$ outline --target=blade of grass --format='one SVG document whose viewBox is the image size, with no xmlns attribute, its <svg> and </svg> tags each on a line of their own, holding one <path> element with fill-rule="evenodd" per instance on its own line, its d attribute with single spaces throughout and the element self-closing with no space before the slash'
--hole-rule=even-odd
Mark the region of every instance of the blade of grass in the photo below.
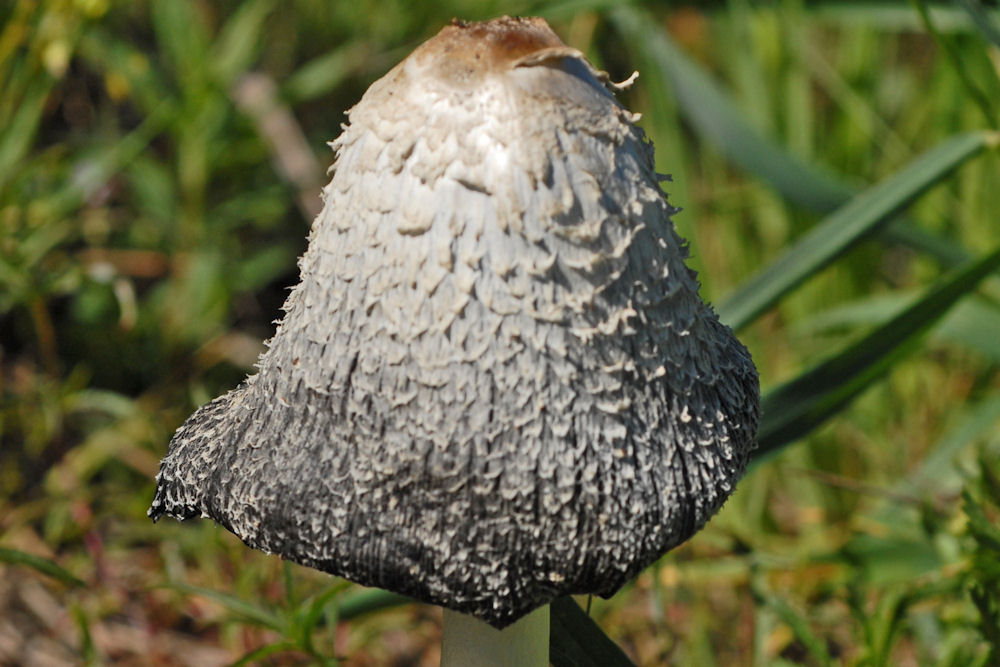
<svg viewBox="0 0 1000 667">
<path fill-rule="evenodd" d="M 931 335 L 936 339 L 964 346 L 975 351 L 991 363 L 1000 363 L 1000 339 L 995 335 L 1000 329 L 1000 309 L 990 300 L 974 295 L 958 304 L 934 328 Z M 809 321 L 795 326 L 802 334 L 819 334 L 833 329 L 864 325 L 874 326 L 899 313 L 912 301 L 913 295 L 909 290 L 874 296 L 870 296 L 858 301 L 827 309 L 811 317 Z"/>
<path fill-rule="evenodd" d="M 379 589 L 369 589 L 350 595 L 344 596 L 344 599 L 338 602 L 338 617 L 343 620 L 350 620 L 360 615 L 387 608 L 415 602 L 415 601 L 407 597 Z"/>
<path fill-rule="evenodd" d="M 127 96 L 146 115 L 166 106 L 173 107 L 170 114 L 175 117 L 180 114 L 180 102 L 175 90 L 169 83 L 162 68 L 154 65 L 144 51 L 129 42 L 119 39 L 113 31 L 103 29 L 96 25 L 82 35 L 78 52 L 83 62 L 109 77 L 120 78 Z"/>
<path fill-rule="evenodd" d="M 952 68 L 965 88 L 967 94 L 981 112 L 987 124 L 994 129 L 998 128 L 998 118 L 994 108 L 994 103 L 972 79 L 964 64 L 963 56 L 953 40 L 945 37 L 937 28 L 932 18 L 926 3 L 922 0 L 910 0 L 920 16 L 925 28 L 942 49 L 952 64 Z"/>
<path fill-rule="evenodd" d="M 679 117 L 679 111 L 663 78 L 654 76 L 644 79 L 636 92 L 645 96 L 648 106 L 658 111 L 643 118 L 644 129 L 654 146 L 669 147 L 669 150 L 660 150 L 655 153 L 657 173 L 670 175 L 685 173 L 687 165 L 691 164 L 692 158 L 684 137 L 684 129 Z M 674 202 L 684 202 L 684 215 L 676 217 L 674 222 L 680 235 L 689 239 L 695 235 L 695 226 L 701 217 L 700 206 L 696 198 L 691 196 L 691 184 L 685 179 L 672 180 L 660 186 Z M 640 58 L 634 63 L 640 73 L 657 71 L 656 64 Z M 696 253 L 691 260 L 696 263 L 700 258 Z M 694 268 L 704 275 L 695 263 Z"/>
<path fill-rule="evenodd" d="M 847 27 L 862 26 L 895 33 L 919 31 L 923 28 L 919 17 L 906 2 L 846 2 L 842 0 L 824 0 L 820 2 L 809 2 L 809 9 L 812 17 Z M 975 28 L 966 13 L 959 9 L 940 4 L 936 4 L 929 9 L 933 19 L 939 30 L 951 33 L 971 32 Z M 985 10 L 987 14 L 1000 18 L 1000 12 L 994 10 Z"/>
<path fill-rule="evenodd" d="M 954 461 L 962 450 L 988 433 L 994 433 L 1000 420 L 1000 393 L 989 396 L 970 406 L 963 406 L 964 413 L 955 425 L 935 444 L 926 458 L 920 465 L 907 479 L 902 481 L 899 486 L 904 488 L 934 490 L 938 493 L 952 492 L 962 486 L 966 480 L 956 469 Z"/>
<path fill-rule="evenodd" d="M 550 659 L 554 667 L 635 667 L 616 644 L 608 638 L 601 628 L 568 596 L 553 602 L 551 606 Z M 339 602 L 337 606 L 339 620 L 347 620 L 368 612 L 412 602 L 409 598 L 378 589 L 362 591 Z M 322 609 L 324 601 L 317 598 L 318 609 Z M 310 617 L 314 610 L 310 610 Z"/>
<path fill-rule="evenodd" d="M 70 214 L 80 207 L 96 191 L 118 173 L 122 171 L 143 152 L 167 124 L 171 118 L 170 107 L 164 106 L 155 110 L 135 129 L 116 143 L 80 161 L 73 175 L 57 190 L 50 194 L 46 202 L 50 223 L 39 226 L 28 236 L 20 240 L 18 248 L 19 261 L 16 265 L 0 257 L 0 285 L 4 288 L 0 300 L 0 314 L 6 312 L 13 304 L 24 300 L 27 294 L 37 287 L 24 267 L 35 266 L 56 247 L 64 243 L 79 230 Z"/>
<path fill-rule="evenodd" d="M 818 426 L 840 410 L 890 368 L 898 360 L 908 354 L 926 331 L 936 322 L 962 297 L 976 288 L 981 280 L 1000 267 L 1000 248 L 978 260 L 970 263 L 927 291 L 921 299 L 851 346 L 803 373 L 796 378 L 768 392 L 762 399 L 763 418 L 758 434 L 759 446 L 754 459 L 759 461 Z"/>
<path fill-rule="evenodd" d="M 297 598 L 294 586 L 294 582 L 291 562 L 286 560 L 282 562 L 282 573 L 283 585 L 285 596 L 285 603 L 288 608 L 291 609 L 297 606 Z"/>
<path fill-rule="evenodd" d="M 84 582 L 51 560 L 15 549 L 0 547 L 0 562 L 14 565 L 27 566 L 41 573 L 54 578 L 68 585 L 76 587 L 85 585 Z"/>
<path fill-rule="evenodd" d="M 897 219 L 880 233 L 881 237 L 890 242 L 903 245 L 911 249 L 932 256 L 945 267 L 953 268 L 969 260 L 973 256 L 960 243 L 948 237 L 928 231 L 904 219 Z"/>
<path fill-rule="evenodd" d="M 73 618 L 79 631 L 79 652 L 84 664 L 89 665 L 98 664 L 96 651 L 91 630 L 91 624 L 86 612 L 79 605 L 73 605 L 71 608 Z"/>
<path fill-rule="evenodd" d="M 336 597 L 341 596 L 348 585 L 346 581 L 331 587 L 313 599 L 305 601 L 300 607 L 296 614 L 297 629 L 299 634 L 299 640 L 303 648 L 312 655 L 316 653 L 312 638 L 313 633 L 320 623 L 321 617 L 326 617 L 322 619 L 328 622 L 329 618 L 325 616 L 329 606 L 333 610 L 334 618 L 339 618 L 337 611 L 337 605 L 331 603 Z"/>
<path fill-rule="evenodd" d="M 320 56 L 303 64 L 295 71 L 285 78 L 281 88 L 282 97 L 288 104 L 297 104 L 311 100 L 331 92 L 358 69 L 359 65 L 371 57 L 372 46 L 367 42 L 359 40 L 345 43 Z"/>
<path fill-rule="evenodd" d="M 896 635 L 911 603 L 911 598 L 908 591 L 888 590 L 879 600 L 875 611 L 870 620 L 872 627 L 870 651 L 874 654 L 873 665 L 891 665 L 890 656 L 893 646 L 893 639 Z"/>
<path fill-rule="evenodd" d="M 0 135 L 0 192 L 19 171 L 14 166 L 22 161 L 31 146 L 40 123 L 45 103 L 55 81 L 51 77 L 44 75 L 37 80 L 26 93 L 10 122 Z"/>
<path fill-rule="evenodd" d="M 967 529 L 979 544 L 986 547 L 1000 555 L 1000 529 L 995 524 L 994 520 L 987 516 L 981 505 L 973 497 L 969 489 L 963 489 L 962 493 L 963 503 L 963 510 L 968 520 Z"/>
<path fill-rule="evenodd" d="M 737 111 L 739 107 L 705 71 L 685 54 L 650 13 L 630 7 L 618 7 L 609 14 L 618 30 L 637 53 L 640 61 L 654 64 L 651 74 L 661 73 L 669 81 L 681 113 L 702 140 L 712 145 L 733 164 L 772 186 L 789 202 L 818 213 L 829 213 L 850 200 L 858 191 L 841 178 L 819 167 L 798 158 L 746 122 Z M 901 220 L 882 231 L 887 239 L 931 254 L 946 266 L 956 266 L 970 257 L 955 241 L 919 229 L 912 222 Z"/>
<path fill-rule="evenodd" d="M 530 9 L 527 13 L 531 15 L 538 15 L 542 16 L 551 22 L 569 21 L 583 12 L 594 11 L 606 11 L 615 7 L 625 5 L 635 5 L 637 0 L 563 0 L 559 2 L 549 2 L 545 0 L 538 0 L 533 2 Z"/>
<path fill-rule="evenodd" d="M 260 47 L 261 35 L 265 20 L 273 8 L 274 0 L 253 0 L 242 4 L 222 28 L 218 38 L 212 46 L 212 60 L 213 72 L 224 86 L 228 86 L 239 75 L 248 69 L 256 57 Z"/>
<path fill-rule="evenodd" d="M 30 3 L 11 3 L 11 10 L 5 13 L 3 23 L 0 27 L 0 89 L 4 90 L 6 95 L 20 95 L 17 86 L 11 86 L 13 75 L 19 65 L 15 54 L 22 52 L 32 33 L 32 18 L 37 8 Z M 0 100 L 0 123 L 8 123 L 9 119 L 4 111 L 10 111 L 12 99 Z"/>
<path fill-rule="evenodd" d="M 151 16 L 158 46 L 166 56 L 176 75 L 176 81 L 181 84 L 187 94 L 201 94 L 203 86 L 207 83 L 211 59 L 209 52 L 209 36 L 204 22 L 195 3 L 188 0 L 154 0 L 151 4 Z"/>
<path fill-rule="evenodd" d="M 1000 47 L 1000 29 L 994 23 L 989 13 L 979 0 L 953 0 L 959 5 L 964 8 L 983 36 L 993 43 L 995 46 Z"/>
<path fill-rule="evenodd" d="M 783 254 L 744 283 L 718 307 L 721 319 L 735 329 L 743 328 L 785 295 L 827 266 L 890 220 L 897 213 L 959 166 L 998 140 L 997 134 L 990 132 L 974 132 L 956 136 L 915 159 L 897 174 L 859 194 L 822 221 Z"/>
<path fill-rule="evenodd" d="M 115 175 L 126 169 L 131 162 L 141 155 L 170 122 L 172 107 L 165 105 L 154 110 L 134 129 L 115 143 L 80 162 L 75 174 L 52 200 L 53 217 L 64 217 L 80 206 Z"/>
<path fill-rule="evenodd" d="M 618 7 L 608 14 L 629 45 L 637 50 L 641 59 L 653 63 L 668 79 L 678 104 L 685 118 L 702 138 L 712 144 L 731 162 L 768 183 L 790 201 L 813 210 L 831 211 L 851 196 L 851 189 L 832 176 L 790 154 L 747 123 L 738 111 L 738 107 L 697 64 L 688 58 L 654 17 L 645 11 L 630 7 Z"/>
<path fill-rule="evenodd" d="M 292 642 L 286 641 L 279 641 L 253 650 L 243 656 L 231 664 L 230 667 L 241 667 L 244 665 L 267 664 L 261 661 L 276 654 L 298 650 L 298 646 Z"/>
<path fill-rule="evenodd" d="M 556 600 L 551 604 L 550 628 L 550 660 L 553 667 L 634 667 L 634 664 L 624 653 L 580 607 L 572 598 L 567 596 Z"/>
<path fill-rule="evenodd" d="M 174 590 L 184 594 L 201 596 L 213 600 L 221 605 L 232 613 L 257 624 L 274 630 L 280 633 L 285 630 L 285 625 L 279 616 L 262 607 L 246 601 L 234 595 L 210 589 L 179 582 L 170 582 L 161 587 Z"/>
<path fill-rule="evenodd" d="M 764 577 L 758 573 L 751 579 L 751 592 L 758 606 L 769 608 L 781 622 L 785 623 L 802 645 L 810 653 L 816 665 L 831 665 L 831 659 L 825 643 L 813 632 L 809 625 L 808 620 L 793 607 L 782 599 L 770 593 L 763 584 Z"/>
</svg>

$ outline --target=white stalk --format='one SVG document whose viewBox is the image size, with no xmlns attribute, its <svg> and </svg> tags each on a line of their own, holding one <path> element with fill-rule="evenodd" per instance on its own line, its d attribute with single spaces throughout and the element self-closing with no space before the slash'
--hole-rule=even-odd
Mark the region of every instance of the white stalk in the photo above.
<svg viewBox="0 0 1000 667">
<path fill-rule="evenodd" d="M 501 631 L 474 617 L 444 609 L 441 657 L 441 667 L 549 667 L 549 605 L 544 605 Z"/>
</svg>

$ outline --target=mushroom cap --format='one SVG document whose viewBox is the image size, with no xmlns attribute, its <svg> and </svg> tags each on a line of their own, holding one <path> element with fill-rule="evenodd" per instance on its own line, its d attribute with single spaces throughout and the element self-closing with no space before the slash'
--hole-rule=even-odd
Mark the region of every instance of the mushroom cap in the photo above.
<svg viewBox="0 0 1000 667">
<path fill-rule="evenodd" d="M 543 19 L 505 18 L 449 25 L 368 89 L 335 143 L 334 172 L 300 264 L 301 280 L 284 303 L 285 314 L 252 376 L 236 389 L 203 406 L 175 433 L 161 466 L 150 517 L 211 517 L 253 547 L 334 574 L 464 612 L 500 628 L 561 595 L 590 593 L 609 597 L 642 569 L 698 530 L 722 504 L 745 469 L 759 418 L 759 379 L 749 354 L 700 296 L 654 167 L 652 148 L 630 113 L 615 100 L 604 76 L 554 34 Z"/>
</svg>

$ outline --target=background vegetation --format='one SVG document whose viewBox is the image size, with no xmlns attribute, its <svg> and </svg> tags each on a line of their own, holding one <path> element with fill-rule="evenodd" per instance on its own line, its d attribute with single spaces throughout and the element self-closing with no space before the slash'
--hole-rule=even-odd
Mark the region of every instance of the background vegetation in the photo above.
<svg viewBox="0 0 1000 667">
<path fill-rule="evenodd" d="M 1000 281 L 1000 216 L 1000 22 L 997 10 L 972 0 L 928 8 L 921 3 L 720 2 L 661 6 L 604 2 L 389 2 L 322 0 L 22 0 L 0 4 L 0 664 L 291 664 L 436 664 L 439 614 L 254 552 L 209 522 L 152 524 L 145 518 L 157 465 L 172 432 L 195 407 L 236 384 L 251 367 L 290 287 L 331 155 L 325 145 L 368 85 L 453 16 L 474 19 L 509 13 L 546 15 L 562 37 L 620 80 L 637 68 L 642 76 L 622 102 L 643 113 L 671 197 L 708 297 L 751 348 L 767 392 L 761 454 L 735 496 L 709 527 L 609 601 L 594 600 L 590 614 L 638 665 L 967 665 L 1000 664 Z"/>
</svg>

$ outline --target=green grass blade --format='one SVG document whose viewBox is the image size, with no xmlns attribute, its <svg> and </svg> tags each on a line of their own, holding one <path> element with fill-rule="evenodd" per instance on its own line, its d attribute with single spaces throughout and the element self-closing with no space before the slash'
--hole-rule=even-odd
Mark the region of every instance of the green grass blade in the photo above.
<svg viewBox="0 0 1000 667">
<path fill-rule="evenodd" d="M 42 76 L 36 80 L 20 102 L 8 126 L 0 132 L 0 192 L 18 171 L 15 166 L 23 160 L 32 144 L 39 126 L 45 105 L 54 82 L 49 76 Z"/>
<path fill-rule="evenodd" d="M 937 27 L 934 22 L 927 4 L 924 0 L 911 0 L 921 19 L 927 32 L 932 36 L 952 64 L 952 68 L 963 85 L 967 95 L 980 110 L 986 123 L 991 127 L 998 128 L 998 123 L 994 107 L 993 101 L 970 76 L 964 60 L 964 54 L 954 41 L 943 34 Z"/>
<path fill-rule="evenodd" d="M 701 137 L 710 143 L 731 162 L 771 185 L 789 201 L 813 210 L 824 212 L 833 210 L 852 195 L 851 188 L 830 175 L 790 154 L 775 142 L 765 137 L 739 114 L 738 107 L 702 69 L 685 55 L 655 18 L 640 9 L 621 7 L 611 11 L 609 15 L 630 46 L 639 51 L 640 59 L 654 64 L 668 79 L 679 107 L 687 120 Z"/>
<path fill-rule="evenodd" d="M 920 18 L 909 3 L 901 1 L 875 2 L 832 0 L 823 0 L 819 2 L 810 2 L 809 10 L 812 17 L 835 26 L 849 29 L 859 27 L 869 28 L 892 33 L 918 32 L 924 28 Z M 977 27 L 964 10 L 954 7 L 950 7 L 942 3 L 935 3 L 930 9 L 930 13 L 936 26 L 943 32 L 956 33 L 969 33 Z M 984 10 L 987 17 L 992 16 L 1000 21 L 1000 10 Z"/>
<path fill-rule="evenodd" d="M 928 231 L 906 220 L 898 220 L 880 232 L 880 237 L 889 242 L 901 245 L 934 258 L 945 267 L 952 268 L 958 266 L 972 258 L 972 254 L 959 242 L 950 237 Z"/>
<path fill-rule="evenodd" d="M 367 589 L 351 595 L 345 595 L 343 600 L 338 601 L 337 609 L 339 618 L 343 620 L 349 620 L 363 614 L 387 608 L 415 602 L 410 598 L 380 589 Z"/>
<path fill-rule="evenodd" d="M 273 8 L 274 0 L 252 0 L 241 5 L 221 29 L 219 37 L 212 47 L 213 55 L 213 71 L 222 84 L 227 86 L 238 76 L 248 69 L 256 58 L 260 47 L 261 35 L 265 20 Z"/>
<path fill-rule="evenodd" d="M 1000 420 L 1000 393 L 995 393 L 968 407 L 963 407 L 963 413 L 956 425 L 947 432 L 931 449 L 928 455 L 914 472 L 898 486 L 908 489 L 933 490 L 940 494 L 953 492 L 962 486 L 967 480 L 958 470 L 955 461 L 959 454 L 966 448 L 989 433 L 994 433 Z"/>
<path fill-rule="evenodd" d="M 962 297 L 974 289 L 983 278 L 1000 267 L 1000 248 L 955 272 L 950 278 L 927 290 L 921 299 L 851 346 L 790 381 L 768 392 L 762 399 L 763 418 L 758 434 L 759 447 L 756 453 L 757 461 L 815 428 L 840 410 L 912 349 L 921 336 Z"/>
<path fill-rule="evenodd" d="M 206 588 L 178 582 L 172 582 L 162 586 L 185 594 L 201 596 L 215 601 L 232 613 L 261 626 L 270 628 L 280 633 L 285 630 L 285 625 L 279 616 L 262 607 L 246 601 L 234 595 Z"/>
<path fill-rule="evenodd" d="M 312 635 L 326 615 L 328 606 L 333 608 L 334 618 L 339 617 L 337 605 L 330 604 L 337 598 L 342 595 L 345 589 L 349 585 L 345 580 L 331 587 L 314 598 L 303 602 L 295 615 L 300 644 L 307 652 L 312 654 L 316 652 L 313 644 Z"/>
<path fill-rule="evenodd" d="M 166 57 L 175 73 L 177 82 L 189 92 L 199 92 L 207 81 L 211 63 L 209 39 L 205 23 L 197 5 L 190 0 L 154 0 L 151 4 L 151 14 L 158 47 Z"/>
<path fill-rule="evenodd" d="M 1000 555 L 1000 529 L 995 525 L 995 521 L 989 517 L 980 505 L 973 497 L 968 489 L 963 489 L 962 493 L 963 503 L 963 509 L 968 519 L 967 529 L 980 545 L 984 546 Z"/>
<path fill-rule="evenodd" d="M 172 107 L 170 117 L 175 117 L 180 113 L 176 90 L 170 85 L 162 67 L 154 66 L 145 52 L 133 44 L 119 38 L 113 31 L 95 25 L 81 36 L 78 54 L 84 63 L 107 76 L 120 77 L 127 85 L 128 96 L 144 115 L 157 112 L 161 107 Z"/>
<path fill-rule="evenodd" d="M 550 615 L 550 661 L 553 667 L 634 667 L 634 664 L 615 643 L 608 638 L 603 631 L 580 607 L 572 598 L 567 596 L 557 599 L 551 604 Z"/>
<path fill-rule="evenodd" d="M 15 549 L 0 547 L 0 562 L 15 565 L 27 566 L 41 573 L 54 578 L 70 586 L 85 586 L 84 582 L 51 560 Z"/>
<path fill-rule="evenodd" d="M 320 56 L 303 64 L 286 78 L 282 86 L 282 96 L 289 103 L 296 104 L 314 99 L 323 95 L 328 94 L 336 88 L 356 70 L 358 66 L 371 56 L 372 47 L 366 42 L 358 40 L 343 44 Z"/>
<path fill-rule="evenodd" d="M 770 609 L 778 619 L 790 628 L 794 635 L 813 658 L 814 663 L 822 666 L 831 665 L 831 658 L 823 640 L 813 632 L 806 618 L 787 602 L 771 594 L 759 583 L 751 583 L 751 591 L 758 605 Z"/>
<path fill-rule="evenodd" d="M 74 604 L 71 608 L 72 615 L 79 632 L 79 653 L 82 660 L 82 664 L 89 665 L 99 664 L 91 630 L 91 624 L 86 612 L 78 605 Z"/>
<path fill-rule="evenodd" d="M 957 0 L 957 3 L 964 8 L 982 35 L 996 46 L 1000 48 L 1000 28 L 994 22 L 992 18 L 980 0 Z"/>
<path fill-rule="evenodd" d="M 550 658 L 556 667 L 574 665 L 584 667 L 588 665 L 613 667 L 633 665 L 617 645 L 609 639 L 595 622 L 587 616 L 571 598 L 565 597 L 551 603 L 551 635 Z M 349 620 L 362 614 L 413 602 L 410 598 L 379 589 L 361 590 L 353 595 L 344 595 L 342 599 L 337 601 L 337 617 L 342 620 Z M 319 613 L 329 600 L 336 596 L 337 591 L 331 591 L 329 595 L 323 595 L 311 602 L 307 616 L 311 626 L 316 624 Z"/>
<path fill-rule="evenodd" d="M 280 653 L 297 651 L 299 647 L 292 642 L 286 641 L 279 641 L 255 649 L 244 655 L 229 666 L 232 667 L 241 667 L 244 665 L 252 665 L 265 664 L 264 659 Z"/>
<path fill-rule="evenodd" d="M 668 80 L 681 113 L 701 139 L 715 147 L 728 161 L 773 187 L 786 201 L 811 211 L 825 214 L 833 211 L 853 197 L 858 191 L 840 177 L 796 157 L 748 123 L 737 111 L 739 107 L 701 66 L 688 57 L 649 13 L 628 7 L 620 7 L 608 14 L 628 45 L 637 50 L 640 61 L 654 64 L 653 75 L 660 71 Z M 901 221 L 884 230 L 888 239 L 931 254 L 947 266 L 955 266 L 969 257 L 962 247 L 950 239 L 921 230 L 908 221 Z"/>
<path fill-rule="evenodd" d="M 141 156 L 170 121 L 171 108 L 166 105 L 155 110 L 143 119 L 139 126 L 113 144 L 102 148 L 87 159 L 79 163 L 77 172 L 66 186 L 59 191 L 53 199 L 52 206 L 56 217 L 66 216 L 81 205 L 112 178 L 127 168 L 131 162 Z"/>
<path fill-rule="evenodd" d="M 606 11 L 622 5 L 637 5 L 637 0 L 564 0 L 557 2 L 550 2 L 546 0 L 537 0 L 526 13 L 541 16 L 552 22 L 570 21 L 584 12 L 597 11 Z"/>
<path fill-rule="evenodd" d="M 1000 329 L 1000 308 L 988 299 L 976 295 L 957 303 L 934 329 L 931 335 L 934 339 L 963 346 L 980 354 L 990 363 L 1000 363 L 1000 339 L 996 334 Z M 898 292 L 866 297 L 861 300 L 830 308 L 814 315 L 808 322 L 796 327 L 801 334 L 816 334 L 863 325 L 874 326 L 899 313 L 914 299 L 910 291 Z"/>
<path fill-rule="evenodd" d="M 852 248 L 855 244 L 871 235 L 919 196 L 962 164 L 996 141 L 995 132 L 973 132 L 956 136 L 915 159 L 897 174 L 859 194 L 826 218 L 778 258 L 743 284 L 718 307 L 721 319 L 735 329 L 743 328 L 789 292 Z"/>
</svg>

